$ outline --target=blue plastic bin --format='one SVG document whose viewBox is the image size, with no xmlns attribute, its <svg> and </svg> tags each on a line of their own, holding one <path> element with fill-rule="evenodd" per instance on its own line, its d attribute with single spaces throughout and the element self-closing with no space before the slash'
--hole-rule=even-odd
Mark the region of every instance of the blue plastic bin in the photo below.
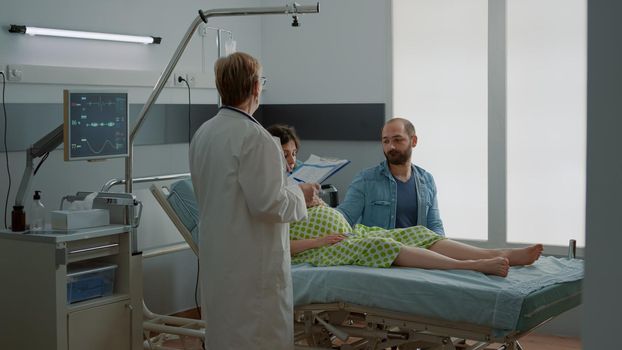
<svg viewBox="0 0 622 350">
<path fill-rule="evenodd" d="M 118 265 L 108 265 L 82 266 L 70 269 L 67 275 L 67 302 L 70 304 L 90 299 L 112 295 L 114 290 L 115 273 Z"/>
</svg>

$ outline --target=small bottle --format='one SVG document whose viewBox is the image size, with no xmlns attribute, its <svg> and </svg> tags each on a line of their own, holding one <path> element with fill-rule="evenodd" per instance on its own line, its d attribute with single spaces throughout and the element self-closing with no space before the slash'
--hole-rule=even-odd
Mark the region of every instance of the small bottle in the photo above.
<svg viewBox="0 0 622 350">
<path fill-rule="evenodd" d="M 41 200 L 40 195 L 41 191 L 35 191 L 33 198 L 33 201 L 30 214 L 31 218 L 30 225 L 30 231 L 41 231 L 44 229 L 45 219 L 44 221 L 45 213 L 45 208 Z"/>
<path fill-rule="evenodd" d="M 21 206 L 15 206 L 13 207 L 12 216 L 12 226 L 11 224 L 12 231 L 16 232 L 25 231 L 25 215 L 23 206 L 19 205 Z"/>
</svg>

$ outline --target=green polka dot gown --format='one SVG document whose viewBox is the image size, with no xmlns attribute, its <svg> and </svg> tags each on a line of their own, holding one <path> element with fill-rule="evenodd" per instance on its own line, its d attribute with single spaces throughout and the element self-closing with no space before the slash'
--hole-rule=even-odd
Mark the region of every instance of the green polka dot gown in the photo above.
<svg viewBox="0 0 622 350">
<path fill-rule="evenodd" d="M 321 247 L 304 251 L 292 257 L 292 263 L 308 263 L 318 266 L 355 265 L 374 267 L 390 267 L 397 256 L 402 246 L 409 246 L 427 248 L 444 238 L 422 226 L 386 230 L 378 227 L 369 227 L 358 224 L 353 230 L 340 212 L 333 208 L 325 206 L 309 208 L 307 219 L 290 224 L 290 238 L 294 240 L 318 238 L 333 233 L 349 233 L 348 238 L 336 244 Z"/>
</svg>

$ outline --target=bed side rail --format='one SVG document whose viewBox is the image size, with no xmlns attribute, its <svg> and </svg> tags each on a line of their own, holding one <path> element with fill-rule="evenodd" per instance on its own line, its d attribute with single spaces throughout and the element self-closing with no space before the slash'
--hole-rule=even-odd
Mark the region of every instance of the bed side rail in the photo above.
<svg viewBox="0 0 622 350">
<path fill-rule="evenodd" d="M 189 173 L 179 173 L 181 174 L 160 175 L 144 177 L 133 178 L 131 183 L 142 183 L 163 181 L 179 179 L 188 178 L 192 175 Z M 104 184 L 101 189 L 101 192 L 108 192 L 113 186 L 122 185 L 126 183 L 125 179 L 111 179 Z"/>
</svg>

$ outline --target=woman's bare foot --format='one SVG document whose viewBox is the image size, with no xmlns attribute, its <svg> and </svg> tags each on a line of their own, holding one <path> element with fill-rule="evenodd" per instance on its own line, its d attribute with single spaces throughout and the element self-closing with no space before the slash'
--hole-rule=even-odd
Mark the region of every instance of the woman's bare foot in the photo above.
<svg viewBox="0 0 622 350">
<path fill-rule="evenodd" d="M 502 256 L 506 257 L 509 261 L 510 266 L 516 266 L 529 265 L 536 261 L 540 256 L 543 250 L 543 244 L 537 244 L 522 248 L 506 249 L 502 250 Z"/>
<path fill-rule="evenodd" d="M 505 277 L 508 275 L 510 264 L 508 259 L 504 257 L 495 257 L 495 258 L 475 260 L 474 263 L 475 264 L 473 270 L 487 274 L 491 275 L 495 275 Z"/>
</svg>

